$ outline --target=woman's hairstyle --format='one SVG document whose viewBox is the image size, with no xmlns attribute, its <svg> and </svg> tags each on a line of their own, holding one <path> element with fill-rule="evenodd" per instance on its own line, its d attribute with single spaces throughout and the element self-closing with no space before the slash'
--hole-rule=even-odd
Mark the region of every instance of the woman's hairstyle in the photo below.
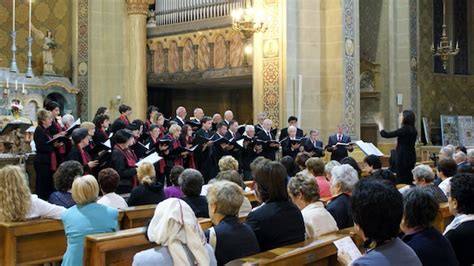
<svg viewBox="0 0 474 266">
<path fill-rule="evenodd" d="M 72 197 L 75 202 L 80 205 L 85 205 L 96 201 L 99 193 L 99 187 L 97 181 L 95 177 L 91 175 L 86 175 L 75 178 L 72 187 L 71 194 L 72 192 Z"/>
<path fill-rule="evenodd" d="M 426 188 L 420 187 L 415 187 L 408 190 L 404 195 L 403 210 L 404 208 L 404 220 L 407 227 L 420 229 L 429 227 L 433 224 L 438 212 L 439 206 L 432 192 Z"/>
<path fill-rule="evenodd" d="M 116 143 L 121 144 L 123 144 L 127 142 L 133 135 L 132 131 L 131 131 L 127 129 L 119 129 L 114 135 L 114 136 Z"/>
<path fill-rule="evenodd" d="M 397 236 L 399 232 L 400 224 L 403 214 L 403 200 L 402 196 L 396 188 L 382 181 L 374 179 L 361 179 L 356 185 L 351 197 L 351 206 L 354 223 L 360 226 L 363 231 L 365 236 L 370 240 L 379 243 L 389 240 Z"/>
<path fill-rule="evenodd" d="M 149 116 L 154 112 L 158 112 L 159 110 L 159 108 L 155 106 L 151 105 L 149 106 L 148 106 L 146 114 L 146 118 L 149 120 L 153 119 Z"/>
<path fill-rule="evenodd" d="M 320 176 L 324 175 L 325 166 L 324 162 L 321 158 L 313 157 L 307 160 L 305 164 L 307 169 L 316 176 Z"/>
<path fill-rule="evenodd" d="M 179 136 L 180 140 L 185 141 L 187 141 L 188 136 L 187 135 L 188 129 L 189 131 L 190 126 L 186 124 L 185 126 L 184 124 L 181 130 L 180 137 Z"/>
<path fill-rule="evenodd" d="M 148 132 L 151 132 L 155 129 L 160 129 L 158 125 L 156 124 L 151 124 L 148 129 Z"/>
<path fill-rule="evenodd" d="M 381 169 L 377 170 L 369 177 L 372 178 L 384 181 L 393 186 L 396 187 L 397 183 L 397 180 L 395 174 L 391 171 L 387 169 Z"/>
<path fill-rule="evenodd" d="M 295 160 L 295 161 L 299 167 L 303 169 L 306 168 L 306 161 L 312 156 L 308 153 L 306 152 L 299 152 L 296 157 Z"/>
<path fill-rule="evenodd" d="M 362 171 L 355 159 L 351 157 L 346 157 L 342 159 L 340 163 L 342 164 L 346 164 L 352 166 L 353 169 L 357 171 L 359 178 L 361 175 Z"/>
<path fill-rule="evenodd" d="M 171 125 L 169 129 L 169 133 L 172 134 L 179 132 L 181 132 L 181 126 L 177 125 L 178 124 L 175 124 Z"/>
<path fill-rule="evenodd" d="M 332 160 L 328 162 L 325 166 L 325 173 L 327 173 L 331 174 L 332 169 L 336 166 L 340 166 L 341 165 L 338 161 L 334 160 Z"/>
<path fill-rule="evenodd" d="M 97 110 L 95 115 L 93 116 L 96 117 L 100 115 L 104 115 L 108 108 L 106 107 L 99 107 Z"/>
<path fill-rule="evenodd" d="M 402 121 L 402 125 L 406 125 L 413 126 L 415 125 L 415 115 L 413 111 L 411 110 L 404 110 L 402 114 L 403 118 Z"/>
<path fill-rule="evenodd" d="M 293 177 L 289 180 L 288 187 L 288 193 L 295 197 L 301 194 L 305 202 L 311 203 L 319 200 L 320 196 L 319 187 L 314 177 L 307 174 L 302 173 L 298 173 L 295 177 Z"/>
<path fill-rule="evenodd" d="M 435 176 L 435 175 L 432 170 L 428 165 L 421 164 L 417 166 L 412 170 L 413 177 L 417 179 L 423 179 L 428 183 L 433 181 Z"/>
<path fill-rule="evenodd" d="M 60 108 L 59 102 L 58 104 L 56 101 L 48 100 L 44 102 L 44 108 L 49 111 L 53 111 L 56 108 Z"/>
<path fill-rule="evenodd" d="M 223 156 L 219 161 L 218 163 L 219 169 L 220 171 L 235 170 L 237 171 L 239 169 L 239 165 L 238 161 L 232 156 L 228 155 L 227 156 Z"/>
<path fill-rule="evenodd" d="M 456 200 L 458 205 L 457 208 L 458 213 L 465 214 L 474 214 L 474 175 L 467 173 L 461 173 L 463 174 L 458 174 L 453 177 L 450 181 L 451 190 L 450 193 L 450 197 Z"/>
<path fill-rule="evenodd" d="M 78 176 L 83 176 L 83 166 L 79 162 L 72 160 L 69 161 L 66 161 L 60 164 L 57 170 L 53 175 L 55 187 L 58 191 L 62 192 L 66 192 L 71 189 L 74 179 Z"/>
<path fill-rule="evenodd" d="M 237 184 L 227 181 L 223 180 L 212 183 L 209 187 L 207 193 L 207 198 L 208 204 L 216 205 L 216 212 L 222 215 L 227 216 L 237 216 L 240 208 L 244 199 L 244 194 L 241 188 Z"/>
<path fill-rule="evenodd" d="M 122 113 L 120 114 L 127 112 L 127 111 L 131 111 L 133 109 L 129 106 L 124 104 L 121 104 L 119 107 L 119 113 Z"/>
<path fill-rule="evenodd" d="M 119 183 L 120 177 L 118 173 L 115 169 L 111 168 L 105 168 L 100 171 L 98 175 L 98 181 L 100 185 L 100 187 L 104 194 L 115 192 L 117 188 Z"/>
<path fill-rule="evenodd" d="M 78 128 L 74 129 L 71 135 L 72 141 L 73 141 L 75 145 L 79 144 L 82 140 L 89 136 L 88 131 L 88 129 L 84 128 Z"/>
<path fill-rule="evenodd" d="M 140 119 L 136 119 L 131 122 L 131 123 L 135 124 L 138 128 L 137 128 L 139 131 L 140 127 L 142 127 L 146 124 Z"/>
<path fill-rule="evenodd" d="M 450 177 L 454 176 L 457 172 L 457 165 L 454 159 L 450 158 L 443 158 L 438 162 L 437 169 L 438 171 L 443 173 L 445 177 Z"/>
<path fill-rule="evenodd" d="M 183 171 L 179 177 L 178 181 L 182 191 L 185 196 L 199 196 L 201 192 L 202 186 L 204 182 L 204 180 L 201 174 L 198 170 L 192 169 L 187 169 Z"/>
<path fill-rule="evenodd" d="M 51 112 L 47 110 L 43 109 L 40 109 L 37 113 L 37 118 L 38 122 L 41 122 L 42 123 L 46 121 L 46 119 L 51 117 Z"/>
<path fill-rule="evenodd" d="M 239 173 L 235 170 L 225 170 L 227 171 L 222 171 L 216 176 L 216 180 L 220 181 L 224 180 L 229 181 L 236 184 L 240 186 L 242 186 L 242 179 Z"/>
<path fill-rule="evenodd" d="M 340 185 L 341 192 L 344 192 L 351 193 L 355 185 L 358 181 L 358 176 L 356 170 L 353 169 L 352 166 L 345 164 L 342 165 L 334 167 L 331 172 L 331 178 L 330 183 L 331 187 L 336 187 L 334 186 Z"/>
<path fill-rule="evenodd" d="M 364 158 L 364 162 L 375 170 L 376 169 L 380 169 L 382 168 L 382 164 L 379 156 L 373 155 L 369 155 Z"/>
<path fill-rule="evenodd" d="M 267 160 L 266 158 L 262 156 L 259 156 L 255 158 L 250 164 L 250 169 L 252 173 L 254 173 L 257 167 L 257 165 L 265 161 L 266 160 Z"/>
<path fill-rule="evenodd" d="M 281 158 L 280 162 L 285 168 L 287 172 L 287 176 L 291 177 L 295 176 L 298 171 L 299 173 L 299 168 L 294 159 L 290 156 L 283 156 L 285 157 Z"/>
<path fill-rule="evenodd" d="M 110 117 L 109 116 L 104 114 L 99 114 L 101 115 L 96 116 L 94 120 L 94 125 L 95 123 L 96 128 L 101 128 L 102 124 L 107 120 L 110 120 Z"/>
<path fill-rule="evenodd" d="M 82 122 L 80 126 L 80 128 L 84 128 L 88 130 L 95 129 L 95 124 L 93 122 L 85 121 L 86 122 Z"/>
<path fill-rule="evenodd" d="M 155 175 L 156 175 L 154 166 L 150 163 L 145 162 L 139 166 L 137 170 L 137 177 L 140 183 L 147 185 L 150 185 L 154 183 Z"/>
<path fill-rule="evenodd" d="M 176 165 L 172 167 L 170 171 L 170 179 L 171 183 L 175 186 L 179 186 L 179 184 L 178 180 L 180 175 L 184 170 L 184 168 L 183 167 L 179 165 Z"/>
<path fill-rule="evenodd" d="M 260 198 L 262 202 L 273 201 L 288 201 L 287 182 L 287 175 L 286 170 L 281 163 L 268 160 L 266 160 L 261 163 L 257 165 L 255 176 L 255 181 L 257 185 L 257 191 Z"/>
<path fill-rule="evenodd" d="M 0 169 L 0 222 L 15 222 L 24 221 L 31 207 L 31 196 L 30 191 L 25 179 L 25 172 L 18 166 L 8 165 Z"/>
</svg>

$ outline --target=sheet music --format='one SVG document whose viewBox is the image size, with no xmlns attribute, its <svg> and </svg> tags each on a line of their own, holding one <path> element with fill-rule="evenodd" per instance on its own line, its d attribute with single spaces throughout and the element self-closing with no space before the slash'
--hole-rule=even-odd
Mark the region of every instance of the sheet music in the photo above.
<svg viewBox="0 0 474 266">
<path fill-rule="evenodd" d="M 103 144 L 109 148 L 110 150 L 111 148 L 111 142 L 109 138 L 107 141 L 103 143 Z"/>
<path fill-rule="evenodd" d="M 159 156 L 157 152 L 153 152 L 153 153 L 146 157 L 141 160 L 135 164 L 138 168 L 141 164 L 145 163 L 149 163 L 153 164 L 164 158 Z"/>
<path fill-rule="evenodd" d="M 354 143 L 367 155 L 373 155 L 380 156 L 384 156 L 384 155 L 376 146 L 371 143 L 365 142 L 361 140 L 359 140 Z"/>
<path fill-rule="evenodd" d="M 244 147 L 243 143 L 244 141 L 244 139 L 241 139 L 235 142 L 239 145 L 239 146 Z"/>
<path fill-rule="evenodd" d="M 333 242 L 337 249 L 346 253 L 350 256 L 351 260 L 353 261 L 357 259 L 362 256 L 361 252 L 360 251 L 355 244 L 351 238 L 352 237 L 347 236 L 343 238 Z"/>
<path fill-rule="evenodd" d="M 151 143 L 147 143 L 147 144 L 143 146 L 148 149 L 151 149 L 149 148 L 150 144 Z"/>
<path fill-rule="evenodd" d="M 198 145 L 195 145 L 188 149 L 187 150 L 192 152 L 200 145 L 196 144 Z"/>
</svg>

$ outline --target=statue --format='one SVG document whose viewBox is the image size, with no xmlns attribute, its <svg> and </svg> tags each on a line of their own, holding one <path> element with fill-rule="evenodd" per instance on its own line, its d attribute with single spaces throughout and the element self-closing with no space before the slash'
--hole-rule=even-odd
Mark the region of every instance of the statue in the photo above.
<svg viewBox="0 0 474 266">
<path fill-rule="evenodd" d="M 36 28 L 33 24 L 32 26 L 32 30 L 35 34 L 38 39 L 42 39 L 44 41 L 42 46 L 43 52 L 43 75 L 54 75 L 56 74 L 54 70 L 54 62 L 53 55 L 52 51 L 57 47 L 57 44 L 55 40 L 52 35 L 51 31 L 47 30 L 46 29 L 46 33 L 44 33 Z"/>
<path fill-rule="evenodd" d="M 148 10 L 147 18 L 148 18 L 147 24 L 147 28 L 154 27 L 156 27 L 156 21 L 155 17 L 156 15 L 156 11 L 152 9 L 150 10 Z"/>
</svg>

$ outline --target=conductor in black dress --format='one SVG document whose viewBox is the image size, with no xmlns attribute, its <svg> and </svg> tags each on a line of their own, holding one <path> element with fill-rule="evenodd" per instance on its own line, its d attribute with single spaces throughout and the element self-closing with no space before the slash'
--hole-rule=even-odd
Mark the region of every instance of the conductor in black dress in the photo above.
<svg viewBox="0 0 474 266">
<path fill-rule="evenodd" d="M 339 162 L 344 158 L 348 156 L 348 152 L 352 152 L 353 150 L 353 146 L 351 145 L 340 145 L 343 144 L 347 144 L 351 143 L 351 139 L 349 135 L 347 135 L 343 134 L 343 126 L 344 125 L 340 124 L 337 127 L 337 133 L 329 137 L 328 143 L 325 147 L 327 151 L 331 152 L 331 160 L 335 160 Z"/>
<path fill-rule="evenodd" d="M 413 111 L 409 110 L 404 110 L 400 118 L 401 127 L 394 131 L 388 132 L 384 130 L 383 121 L 381 117 L 374 118 L 379 128 L 381 137 L 388 138 L 392 138 L 397 137 L 397 144 L 395 152 L 395 170 L 397 177 L 397 183 L 412 184 L 413 180 L 412 169 L 415 167 L 416 159 L 415 145 L 417 137 L 417 131 L 415 127 L 415 115 Z"/>
</svg>

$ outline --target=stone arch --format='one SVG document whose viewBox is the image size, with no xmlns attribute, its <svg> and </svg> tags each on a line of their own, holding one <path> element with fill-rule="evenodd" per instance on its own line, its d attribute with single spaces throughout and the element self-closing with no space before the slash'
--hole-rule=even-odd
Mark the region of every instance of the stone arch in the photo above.
<svg viewBox="0 0 474 266">
<path fill-rule="evenodd" d="M 208 39 L 206 37 L 202 37 L 199 42 L 198 55 L 198 69 L 201 70 L 207 70 L 210 66 L 210 48 Z"/>
<path fill-rule="evenodd" d="M 172 41 L 169 46 L 168 59 L 168 69 L 169 73 L 174 73 L 178 72 L 179 68 L 179 55 L 178 46 L 176 41 Z"/>
<path fill-rule="evenodd" d="M 227 54 L 225 40 L 224 36 L 220 35 L 218 35 L 215 40 L 214 45 L 214 68 L 219 69 L 225 68 L 226 64 Z"/>
</svg>

